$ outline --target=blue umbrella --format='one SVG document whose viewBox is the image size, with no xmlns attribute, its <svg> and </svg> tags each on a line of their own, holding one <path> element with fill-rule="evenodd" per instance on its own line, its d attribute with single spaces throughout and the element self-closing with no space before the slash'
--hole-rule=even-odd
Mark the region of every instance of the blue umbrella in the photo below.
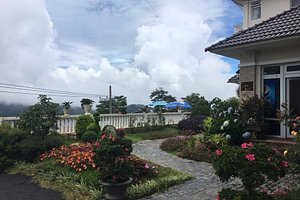
<svg viewBox="0 0 300 200">
<path fill-rule="evenodd" d="M 185 102 L 171 102 L 167 104 L 166 103 L 165 108 L 170 109 L 174 109 L 178 108 L 183 109 L 191 109 L 192 107 L 189 103 Z"/>
<path fill-rule="evenodd" d="M 156 101 L 149 104 L 150 107 L 160 106 L 164 106 L 167 105 L 167 102 L 163 101 Z"/>
</svg>

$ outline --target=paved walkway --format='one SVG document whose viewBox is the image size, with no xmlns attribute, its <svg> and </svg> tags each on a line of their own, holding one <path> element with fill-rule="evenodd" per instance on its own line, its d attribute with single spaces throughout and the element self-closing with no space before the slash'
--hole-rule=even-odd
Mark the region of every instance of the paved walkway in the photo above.
<svg viewBox="0 0 300 200">
<path fill-rule="evenodd" d="M 3 200 L 63 200 L 62 196 L 60 193 L 50 190 L 42 188 L 35 183 L 33 182 L 32 178 L 18 174 L 14 175 L 2 174 L 0 174 L 0 199 Z"/>
<path fill-rule="evenodd" d="M 232 181 L 228 183 L 224 183 L 220 182 L 218 177 L 214 175 L 214 171 L 212 165 L 208 163 L 202 162 L 198 162 L 180 158 L 160 150 L 159 145 L 164 140 L 145 140 L 147 141 L 142 141 L 136 144 L 134 144 L 133 153 L 134 154 L 140 157 L 158 164 L 163 166 L 170 167 L 179 171 L 185 172 L 195 176 L 195 178 L 182 184 L 171 187 L 167 191 L 163 192 L 156 193 L 149 197 L 143 199 L 168 200 L 186 200 L 184 199 L 193 200 L 215 200 L 218 192 L 224 187 L 229 185 L 229 187 L 241 187 L 240 183 L 237 181 Z"/>
</svg>

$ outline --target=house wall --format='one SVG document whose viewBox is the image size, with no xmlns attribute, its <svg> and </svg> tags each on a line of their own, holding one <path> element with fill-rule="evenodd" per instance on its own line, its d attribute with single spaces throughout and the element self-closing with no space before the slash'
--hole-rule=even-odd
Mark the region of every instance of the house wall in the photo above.
<svg viewBox="0 0 300 200">
<path fill-rule="evenodd" d="M 289 0 L 261 0 L 261 18 L 253 20 L 251 18 L 251 2 L 255 1 L 257 0 L 244 0 L 242 4 L 243 4 L 243 29 L 245 29 L 270 18 L 291 8 L 291 1 Z"/>
<path fill-rule="evenodd" d="M 240 85 L 244 82 L 248 82 L 253 81 L 253 91 L 242 91 L 242 88 L 240 87 L 240 98 L 244 98 L 255 94 L 260 95 L 262 94 L 262 66 L 277 64 L 284 64 L 289 63 L 300 62 L 300 46 L 295 44 L 296 45 L 287 45 L 283 47 L 274 47 L 271 49 L 263 49 L 258 51 L 245 53 L 241 54 L 240 59 Z"/>
</svg>

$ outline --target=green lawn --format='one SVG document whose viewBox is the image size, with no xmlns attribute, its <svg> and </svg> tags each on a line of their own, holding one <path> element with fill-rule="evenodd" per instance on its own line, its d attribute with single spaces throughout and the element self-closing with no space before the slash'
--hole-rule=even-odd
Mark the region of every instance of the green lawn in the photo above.
<svg viewBox="0 0 300 200">
<path fill-rule="evenodd" d="M 136 143 L 143 140 L 147 140 L 162 139 L 170 137 L 177 136 L 180 134 L 179 130 L 176 128 L 165 128 L 165 129 L 153 131 L 145 132 L 141 133 L 129 134 L 126 135 L 127 138 L 132 140 L 134 144 L 135 143 Z"/>
</svg>

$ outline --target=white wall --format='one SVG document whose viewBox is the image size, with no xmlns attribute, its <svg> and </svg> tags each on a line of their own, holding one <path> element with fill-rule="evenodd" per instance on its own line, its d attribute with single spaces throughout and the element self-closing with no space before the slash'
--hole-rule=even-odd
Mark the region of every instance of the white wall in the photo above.
<svg viewBox="0 0 300 200">
<path fill-rule="evenodd" d="M 291 7 L 291 1 L 289 0 L 261 0 L 261 18 L 253 20 L 251 18 L 251 2 L 256 1 L 254 0 L 245 0 L 243 3 L 243 16 L 244 14 L 243 23 L 243 29 L 245 29 L 263 21 L 269 19 L 269 18 L 281 13 L 284 11 L 289 10 Z"/>
</svg>

